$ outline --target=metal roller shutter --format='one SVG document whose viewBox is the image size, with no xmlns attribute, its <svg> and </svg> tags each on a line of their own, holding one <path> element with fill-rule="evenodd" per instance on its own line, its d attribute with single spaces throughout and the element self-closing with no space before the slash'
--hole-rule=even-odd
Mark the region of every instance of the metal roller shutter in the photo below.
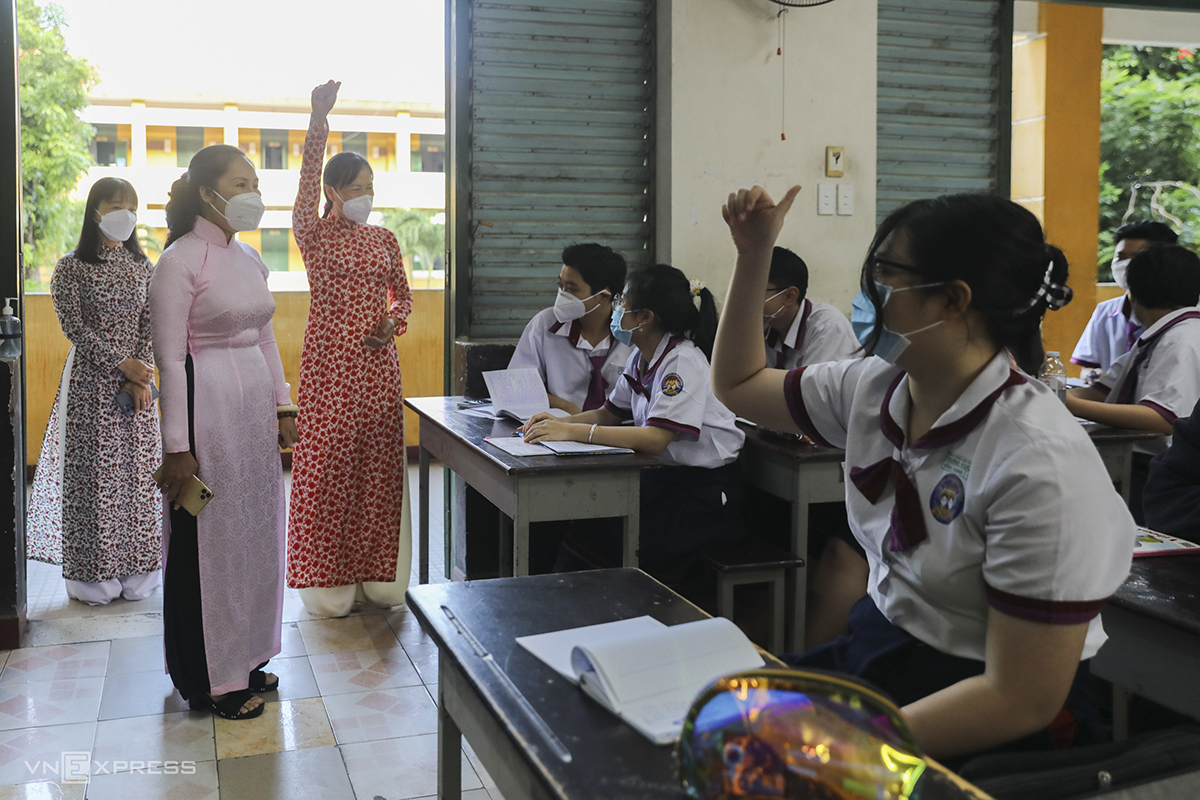
<svg viewBox="0 0 1200 800">
<path fill-rule="evenodd" d="M 619 250 L 632 266 L 649 263 L 653 256 L 653 186 L 654 4 L 646 0 L 554 0 L 533 4 L 456 0 L 468 11 L 470 76 L 464 85 L 469 112 L 452 121 L 465 150 L 455 161 L 466 180 L 458 185 L 465 196 L 457 206 L 468 219 L 455 262 L 469 267 L 465 331 L 472 338 L 517 338 L 531 316 L 552 303 L 562 247 L 573 242 L 598 241 Z"/>
<path fill-rule="evenodd" d="M 882 220 L 887 214 L 911 200 L 959 191 L 992 191 L 1008 194 L 1011 91 L 1012 0 L 878 0 L 877 189 L 877 220 Z"/>
</svg>

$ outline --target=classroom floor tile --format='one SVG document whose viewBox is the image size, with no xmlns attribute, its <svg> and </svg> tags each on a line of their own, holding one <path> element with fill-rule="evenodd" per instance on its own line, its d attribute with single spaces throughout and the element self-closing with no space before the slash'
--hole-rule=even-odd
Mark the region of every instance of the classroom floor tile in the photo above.
<svg viewBox="0 0 1200 800">
<path fill-rule="evenodd" d="M 309 657 L 301 656 L 292 658 L 273 658 L 265 669 L 266 672 L 276 674 L 279 679 L 279 688 L 276 692 L 262 693 L 261 697 L 268 702 L 318 697 L 321 693 L 311 667 Z"/>
<path fill-rule="evenodd" d="M 15 785 L 19 784 L 57 781 L 62 776 L 60 769 L 64 754 L 85 754 L 88 759 L 92 751 L 98 723 L 92 722 L 27 728 L 0 732 L 0 785 Z"/>
<path fill-rule="evenodd" d="M 105 641 L 76 644 L 26 648 L 11 651 L 0 677 L 0 685 L 53 681 L 105 676 L 111 643 Z"/>
<path fill-rule="evenodd" d="M 77 784 L 66 784 L 58 782 L 42 782 L 22 784 L 13 786 L 0 786 L 0 800 L 85 800 L 86 785 L 81 783 Z"/>
<path fill-rule="evenodd" d="M 438 678 L 438 648 L 433 642 L 411 645 L 406 645 L 405 649 L 424 683 L 431 685 L 436 685 Z"/>
<path fill-rule="evenodd" d="M 297 623 L 309 655 L 348 651 L 395 647 L 399 642 L 383 615 L 371 614 L 332 619 L 301 621 Z"/>
<path fill-rule="evenodd" d="M 290 701 L 268 702 L 261 716 L 247 720 L 229 720 L 214 716 L 217 755 L 219 759 L 236 758 L 295 750 L 331 746 L 336 743 L 321 697 Z"/>
<path fill-rule="evenodd" d="M 99 708 L 99 720 L 130 717 L 137 717 L 190 710 L 188 704 L 176 691 L 169 675 L 156 670 L 152 672 L 125 674 L 111 674 L 104 679 L 103 698 Z"/>
<path fill-rule="evenodd" d="M 437 732 L 437 710 L 428 693 L 421 687 L 407 687 L 356 694 L 337 695 L 325 698 L 326 709 L 338 743 L 344 744 Z"/>
<path fill-rule="evenodd" d="M 92 722 L 96 720 L 105 678 L 100 677 L 86 677 L 34 683 L 16 683 L 0 686 L 0 730 L 4 730 L 37 726 L 61 725 L 82 722 Z"/>
<path fill-rule="evenodd" d="M 181 767 L 178 774 L 168 774 L 164 772 L 128 772 L 94 775 L 87 788 L 87 800 L 129 800 L 133 798 L 154 798 L 158 800 L 214 800 L 223 796 L 218 787 L 217 766 L 215 762 L 199 762 L 192 765 Z M 191 774 L 183 774 L 185 770 L 191 770 Z"/>
<path fill-rule="evenodd" d="M 218 772 L 221 789 L 221 800 L 296 800 L 300 798 L 319 798 L 323 800 L 356 800 L 340 751 L 337 747 L 321 747 L 218 761 Z"/>
<path fill-rule="evenodd" d="M 112 640 L 109 654 L 107 675 L 122 674 L 133 674 L 147 672 L 165 672 L 163 637 L 160 633 L 156 635 Z"/>
<path fill-rule="evenodd" d="M 321 694 L 325 696 L 350 693 L 358 693 L 368 690 L 421 685 L 422 681 L 403 648 L 397 644 L 395 648 L 348 651 L 310 656 L 309 660 Z"/>
<path fill-rule="evenodd" d="M 433 734 L 342 745 L 340 748 L 357 797 L 361 800 L 384 797 L 388 800 L 402 800 L 437 794 L 437 735 Z M 484 788 L 464 754 L 462 761 L 462 789 L 467 790 Z"/>
<path fill-rule="evenodd" d="M 174 712 L 165 714 L 100 721 L 97 727 L 93 759 L 98 764 L 107 764 L 108 772 L 124 771 L 115 766 L 116 762 L 147 761 L 215 761 L 216 754 L 213 719 L 209 714 L 185 712 Z"/>
</svg>

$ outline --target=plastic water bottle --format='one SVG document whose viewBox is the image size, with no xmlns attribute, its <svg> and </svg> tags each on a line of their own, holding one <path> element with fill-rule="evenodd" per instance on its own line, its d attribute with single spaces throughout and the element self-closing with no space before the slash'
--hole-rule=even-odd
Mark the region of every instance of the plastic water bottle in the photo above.
<svg viewBox="0 0 1200 800">
<path fill-rule="evenodd" d="M 22 350 L 22 327 L 20 319 L 15 316 L 13 305 L 17 300 L 13 298 L 6 298 L 6 303 L 0 313 L 0 359 L 7 360 L 13 360 L 20 357 Z"/>
<path fill-rule="evenodd" d="M 1065 403 L 1067 373 L 1064 365 L 1059 358 L 1060 354 L 1058 351 L 1046 351 L 1046 357 L 1038 371 L 1038 379 L 1050 388 L 1061 401 Z"/>
</svg>

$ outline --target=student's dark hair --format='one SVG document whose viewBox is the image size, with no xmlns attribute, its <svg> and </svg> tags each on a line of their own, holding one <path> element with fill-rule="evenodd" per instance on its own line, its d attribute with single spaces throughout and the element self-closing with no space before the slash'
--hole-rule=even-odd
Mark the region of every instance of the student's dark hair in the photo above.
<svg viewBox="0 0 1200 800">
<path fill-rule="evenodd" d="M 610 247 L 595 243 L 581 243 L 566 246 L 561 253 L 561 264 L 576 270 L 591 289 L 593 294 L 606 290 L 615 295 L 621 293 L 626 282 L 627 268 L 625 259 Z"/>
<path fill-rule="evenodd" d="M 1114 234 L 1114 245 L 1126 239 L 1135 240 L 1142 240 L 1161 245 L 1171 245 L 1178 242 L 1178 234 L 1165 223 L 1156 221 L 1136 221 L 1120 226 Z"/>
<path fill-rule="evenodd" d="M 101 234 L 97 220 L 99 204 L 106 201 L 132 202 L 136 208 L 138 201 L 137 193 L 132 184 L 120 178 L 106 177 L 98 180 L 91 188 L 86 201 L 80 235 L 74 251 L 75 257 L 87 263 L 98 264 L 102 262 L 100 251 Z M 149 261 L 141 247 L 136 228 L 123 244 L 124 248 L 139 259 Z"/>
<path fill-rule="evenodd" d="M 809 274 L 807 266 L 803 259 L 791 250 L 776 246 L 773 251 L 768 278 L 768 284 L 775 287 L 776 291 L 782 291 L 794 286 L 799 290 L 801 301 L 806 297 L 808 284 Z"/>
<path fill-rule="evenodd" d="M 1145 307 L 1153 309 L 1173 309 L 1197 305 L 1200 300 L 1200 257 L 1186 248 L 1176 245 L 1167 245 L 1152 248 L 1137 255 L 1130 261 L 1127 274 L 1129 292 L 1132 298 Z"/>
<path fill-rule="evenodd" d="M 972 291 L 971 307 L 982 316 L 993 344 L 1008 349 L 1022 370 L 1034 375 L 1044 357 L 1039 326 L 1047 308 L 1058 309 L 1070 301 L 1067 260 L 1059 249 L 1045 242 L 1041 225 L 1030 211 L 1011 201 L 992 194 L 972 193 L 949 195 L 912 202 L 889 214 L 875 234 L 861 273 L 861 286 L 877 310 L 883 306 L 873 278 L 875 255 L 887 237 L 894 232 L 904 233 L 918 284 L 963 281 Z M 875 326 L 865 345 L 870 352 L 882 334 L 882 314 L 877 314 Z M 932 295 L 946 290 L 944 285 L 915 290 Z"/>
<path fill-rule="evenodd" d="M 365 166 L 373 176 L 373 171 L 367 159 L 359 153 L 348 151 L 343 151 L 333 156 L 325 165 L 323 175 L 323 184 L 332 188 L 336 191 L 352 183 Z M 334 205 L 333 201 L 327 197 L 323 212 L 322 217 L 328 217 L 332 210 Z"/>
<path fill-rule="evenodd" d="M 205 187 L 214 190 L 217 183 L 237 158 L 246 158 L 240 149 L 232 145 L 216 144 L 202 148 L 193 156 L 185 173 L 172 184 L 165 210 L 169 234 L 166 244 L 168 247 L 180 238 L 193 230 L 197 217 L 202 214 L 204 203 L 200 194 L 200 188 Z"/>
<path fill-rule="evenodd" d="M 651 310 L 655 316 L 654 325 L 670 334 L 687 335 L 710 361 L 718 321 L 718 315 L 713 295 L 706 287 L 698 291 L 699 309 L 693 299 L 690 280 L 679 270 L 664 263 L 632 270 L 625 288 L 626 303 L 629 310 Z"/>
</svg>

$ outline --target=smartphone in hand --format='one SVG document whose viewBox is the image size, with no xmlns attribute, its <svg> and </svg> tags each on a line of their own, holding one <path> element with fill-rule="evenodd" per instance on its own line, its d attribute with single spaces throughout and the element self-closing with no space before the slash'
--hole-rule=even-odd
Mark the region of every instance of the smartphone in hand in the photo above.
<svg viewBox="0 0 1200 800">
<path fill-rule="evenodd" d="M 213 497 L 213 492 L 197 477 L 193 475 L 177 497 L 175 503 L 194 516 L 198 515 Z M 161 465 L 151 476 L 157 483 L 161 478 L 162 468 Z"/>
</svg>

